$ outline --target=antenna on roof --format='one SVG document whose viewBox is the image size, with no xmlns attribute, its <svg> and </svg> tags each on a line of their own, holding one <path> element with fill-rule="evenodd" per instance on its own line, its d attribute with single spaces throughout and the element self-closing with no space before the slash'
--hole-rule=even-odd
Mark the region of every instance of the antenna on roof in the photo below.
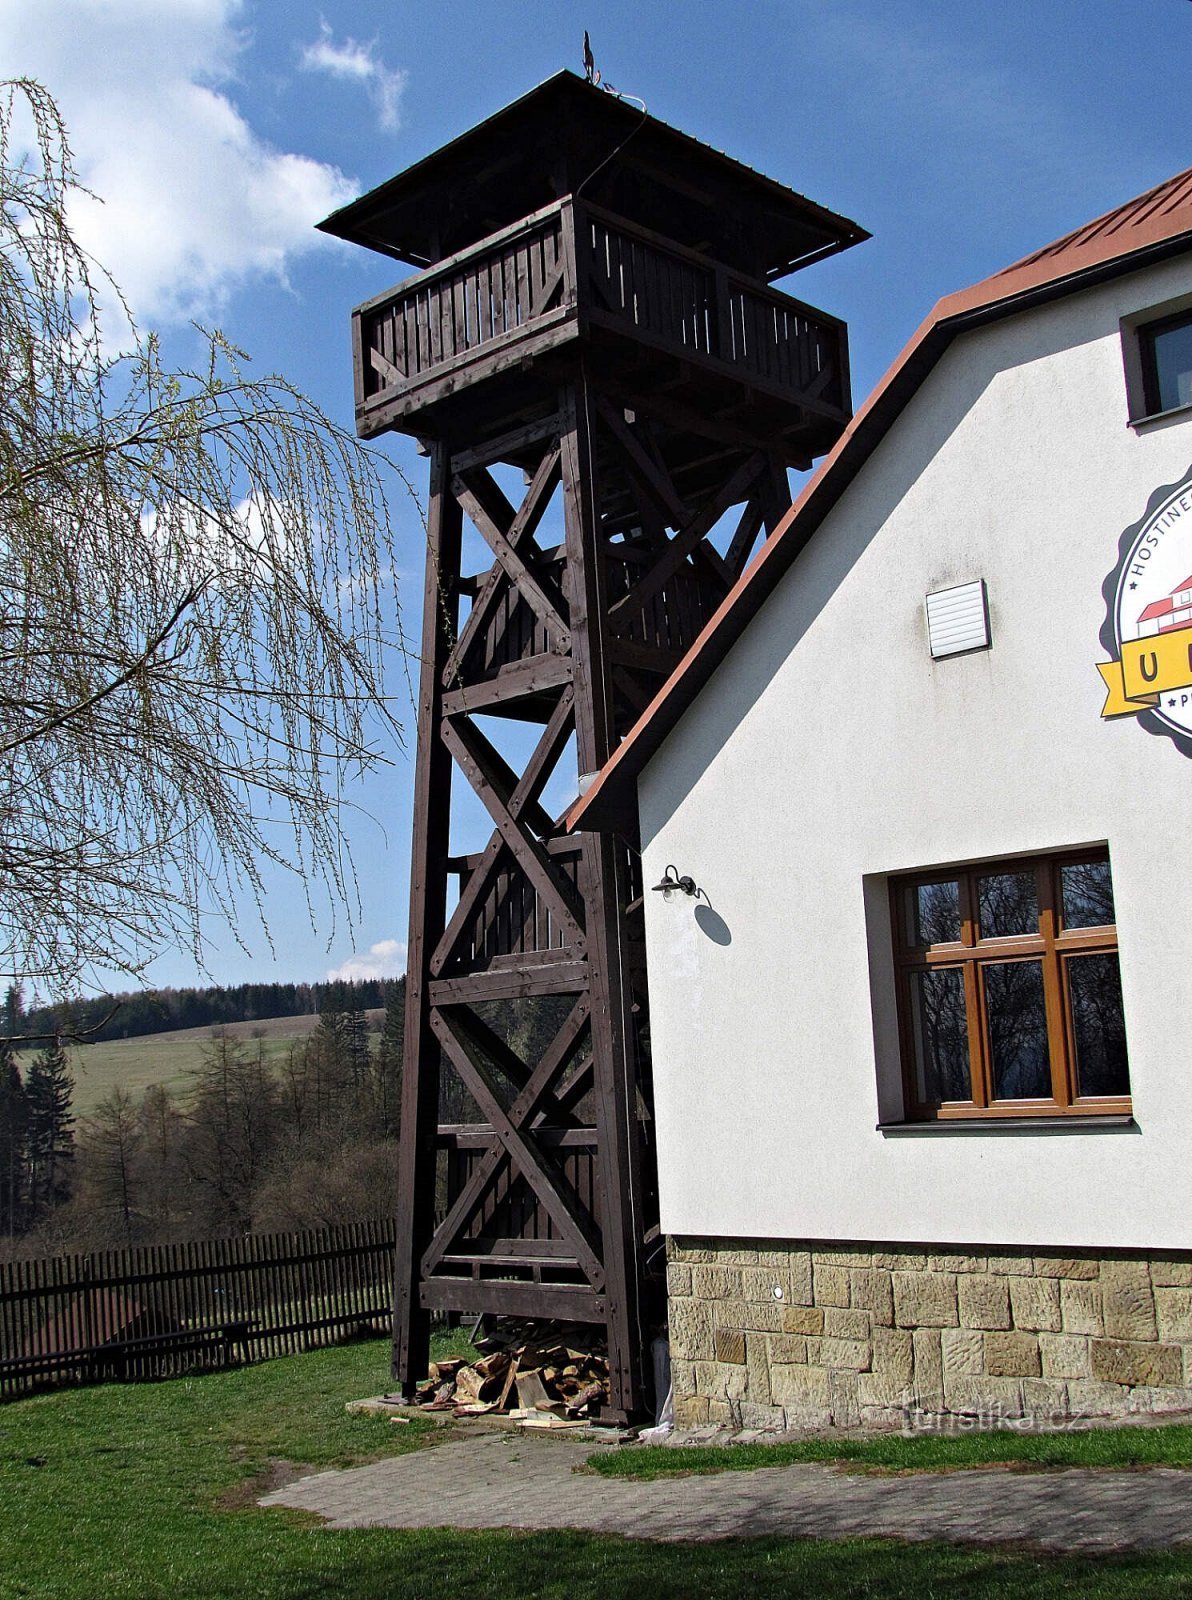
<svg viewBox="0 0 1192 1600">
<path fill-rule="evenodd" d="M 594 87 L 603 87 L 606 92 L 619 99 L 631 101 L 640 106 L 644 116 L 646 113 L 645 102 L 639 97 L 619 91 L 611 83 L 602 82 L 602 74 L 596 66 L 587 30 L 585 29 L 583 55 L 586 81 Z"/>
</svg>

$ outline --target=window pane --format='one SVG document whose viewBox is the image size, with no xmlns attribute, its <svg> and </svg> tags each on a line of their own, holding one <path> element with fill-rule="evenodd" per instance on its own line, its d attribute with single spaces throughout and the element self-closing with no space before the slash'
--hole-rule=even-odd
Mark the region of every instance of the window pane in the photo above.
<svg viewBox="0 0 1192 1600">
<path fill-rule="evenodd" d="M 913 946 L 959 942 L 961 937 L 960 886 L 956 879 L 911 886 L 908 892 L 908 943 Z"/>
<path fill-rule="evenodd" d="M 1152 335 L 1152 349 L 1158 405 L 1161 411 L 1192 403 L 1192 318 L 1181 324 Z"/>
<path fill-rule="evenodd" d="M 1068 929 L 1113 925 L 1115 921 L 1113 894 L 1108 861 L 1097 861 L 1065 865 L 1061 869 L 1061 883 L 1063 922 Z"/>
<path fill-rule="evenodd" d="M 999 1099 L 1051 1098 L 1052 1089 L 1041 962 L 985 964 L 982 971 L 990 1045 L 994 1096 Z"/>
<path fill-rule="evenodd" d="M 980 877 L 978 889 L 980 932 L 982 938 L 1038 934 L 1039 917 L 1036 873 L 1033 869 L 1024 872 L 1002 873 Z"/>
<path fill-rule="evenodd" d="M 1116 953 L 1099 953 L 1069 958 L 1066 964 L 1075 1043 L 1078 1093 L 1083 1096 L 1129 1094 L 1129 1082 L 1118 958 Z"/>
<path fill-rule="evenodd" d="M 912 1030 L 914 1038 L 917 1090 L 922 1104 L 971 1099 L 968 1042 L 963 972 L 958 969 L 947 968 L 913 972 L 910 977 Z"/>
</svg>

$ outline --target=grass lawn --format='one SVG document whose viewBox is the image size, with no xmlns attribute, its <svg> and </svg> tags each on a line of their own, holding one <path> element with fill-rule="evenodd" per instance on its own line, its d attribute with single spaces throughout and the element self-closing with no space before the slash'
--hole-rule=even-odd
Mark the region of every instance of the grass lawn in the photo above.
<svg viewBox="0 0 1192 1600">
<path fill-rule="evenodd" d="M 1192 1467 L 1192 1424 L 1174 1424 L 1163 1426 L 1104 1428 L 1047 1433 L 1006 1430 L 955 1435 L 917 1434 L 909 1437 L 897 1434 L 839 1440 L 815 1437 L 790 1442 L 745 1444 L 722 1447 L 680 1446 L 641 1446 L 597 1458 L 586 1469 L 604 1476 L 648 1480 L 665 1476 L 714 1473 L 817 1461 L 849 1463 L 884 1471 L 951 1470 L 1005 1464 L 1042 1471 L 1070 1467 L 1129 1469 L 1147 1466 Z"/>
<path fill-rule="evenodd" d="M 475 1600 L 513 1596 L 592 1600 L 804 1596 L 991 1600 L 995 1597 L 1078 1596 L 1085 1600 L 1192 1594 L 1192 1555 L 1160 1554 L 1089 1560 L 886 1541 L 746 1540 L 678 1548 L 569 1533 L 333 1532 L 292 1513 L 256 1509 L 253 1481 L 279 1458 L 325 1468 L 423 1446 L 435 1436 L 430 1425 L 345 1415 L 344 1401 L 377 1391 L 385 1381 L 387 1348 L 380 1342 L 302 1355 L 239 1371 L 150 1385 L 116 1385 L 26 1399 L 0 1409 L 0 1595 L 59 1600 L 340 1600 Z"/>
</svg>

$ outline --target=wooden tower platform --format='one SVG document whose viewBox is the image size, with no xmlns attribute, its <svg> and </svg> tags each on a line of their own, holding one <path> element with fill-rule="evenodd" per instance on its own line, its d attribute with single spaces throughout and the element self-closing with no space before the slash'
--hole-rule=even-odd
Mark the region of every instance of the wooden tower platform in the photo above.
<svg viewBox="0 0 1192 1600">
<path fill-rule="evenodd" d="M 787 466 L 805 467 L 836 440 L 851 414 L 845 324 L 768 286 L 770 280 L 867 237 L 862 229 L 566 72 L 322 223 L 325 230 L 424 269 L 353 312 L 357 426 L 366 437 L 394 428 L 422 439 L 431 459 L 417 754 L 399 1190 L 394 1372 L 407 1394 L 426 1370 L 430 1313 L 448 1311 L 581 1320 L 606 1326 L 616 1415 L 640 1414 L 650 1397 L 645 1348 L 664 1311 L 654 1160 L 641 877 L 635 840 L 565 834 L 542 798 L 554 788 L 557 812 L 604 763 L 789 505 Z M 462 836 L 482 813 L 488 837 Z"/>
</svg>

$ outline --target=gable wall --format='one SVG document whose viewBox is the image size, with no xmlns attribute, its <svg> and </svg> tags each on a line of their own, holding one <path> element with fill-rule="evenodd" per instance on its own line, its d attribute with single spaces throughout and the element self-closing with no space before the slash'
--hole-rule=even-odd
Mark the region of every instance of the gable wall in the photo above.
<svg viewBox="0 0 1192 1600">
<path fill-rule="evenodd" d="M 745 1239 L 835 1239 L 1170 1249 L 1192 1248 L 1188 1171 L 1192 1102 L 1187 1040 L 1192 1001 L 1191 761 L 1132 720 L 1102 721 L 1101 583 L 1117 559 L 1118 539 L 1160 485 L 1181 479 L 1192 461 L 1192 416 L 1137 432 L 1127 427 L 1118 318 L 1192 290 L 1192 261 L 1175 262 L 961 337 L 950 349 L 724 664 L 643 774 L 639 787 L 647 884 L 672 863 L 703 886 L 710 906 L 646 895 L 663 1229 L 672 1234 Z M 1108 841 L 1113 869 L 1136 1130 L 1039 1133 L 985 1131 L 886 1137 L 874 1125 L 900 1116 L 885 876 L 891 872 Z M 993 649 L 932 663 L 922 607 L 926 592 L 980 577 L 988 583 Z"/>
</svg>

